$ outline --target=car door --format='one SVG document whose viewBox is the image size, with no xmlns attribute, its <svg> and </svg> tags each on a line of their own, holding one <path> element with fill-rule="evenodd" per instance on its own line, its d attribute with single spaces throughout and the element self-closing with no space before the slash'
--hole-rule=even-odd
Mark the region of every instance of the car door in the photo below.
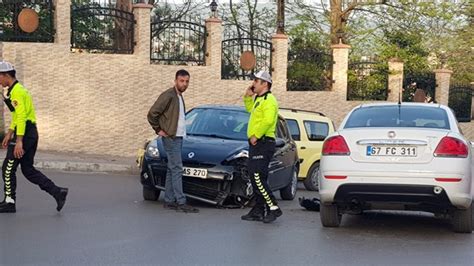
<svg viewBox="0 0 474 266">
<path fill-rule="evenodd" d="M 294 163 L 294 154 L 296 151 L 296 146 L 289 136 L 285 121 L 282 119 L 278 119 L 276 133 L 277 142 L 283 141 L 284 145 L 280 147 L 276 147 L 275 153 L 269 164 L 269 183 L 272 189 L 278 189 L 284 187 L 289 184 L 292 174 L 292 170 Z"/>
</svg>

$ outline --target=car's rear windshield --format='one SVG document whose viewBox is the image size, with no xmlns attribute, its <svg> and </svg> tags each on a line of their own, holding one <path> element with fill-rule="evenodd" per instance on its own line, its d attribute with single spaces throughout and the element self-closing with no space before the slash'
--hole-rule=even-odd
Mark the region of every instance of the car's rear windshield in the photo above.
<svg viewBox="0 0 474 266">
<path fill-rule="evenodd" d="M 418 106 L 395 105 L 391 106 L 371 106 L 363 107 L 353 111 L 343 128 L 374 127 L 404 127 L 427 128 L 432 128 L 449 129 L 450 127 L 448 117 L 446 112 L 443 108 L 436 107 Z"/>
</svg>

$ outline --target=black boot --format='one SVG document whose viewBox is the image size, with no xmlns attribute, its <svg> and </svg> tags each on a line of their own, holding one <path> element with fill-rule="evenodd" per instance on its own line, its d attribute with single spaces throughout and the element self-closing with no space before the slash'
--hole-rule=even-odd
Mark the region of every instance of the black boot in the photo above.
<svg viewBox="0 0 474 266">
<path fill-rule="evenodd" d="M 248 214 L 241 216 L 242 221 L 243 220 L 250 221 L 263 221 L 264 217 L 264 206 L 260 206 L 257 204 L 250 210 Z"/>
<path fill-rule="evenodd" d="M 0 213 L 16 213 L 16 207 L 15 203 L 7 203 L 4 201 L 0 203 Z"/>
<path fill-rule="evenodd" d="M 280 208 L 279 208 L 275 210 L 270 210 L 268 207 L 267 209 L 267 213 L 264 218 L 263 221 L 265 223 L 270 223 L 274 221 L 283 214 L 282 213 L 282 212 Z"/>
<path fill-rule="evenodd" d="M 57 204 L 57 208 L 56 208 L 58 212 L 62 209 L 65 203 L 67 194 L 68 194 L 68 188 L 60 188 L 59 192 L 58 193 L 54 198 L 56 199 Z"/>
</svg>

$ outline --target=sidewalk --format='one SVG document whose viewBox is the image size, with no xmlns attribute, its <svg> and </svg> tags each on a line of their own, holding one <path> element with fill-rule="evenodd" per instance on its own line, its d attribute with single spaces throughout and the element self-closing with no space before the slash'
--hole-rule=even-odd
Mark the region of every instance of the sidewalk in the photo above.
<svg viewBox="0 0 474 266">
<path fill-rule="evenodd" d="M 139 172 L 134 157 L 119 157 L 104 155 L 93 155 L 77 153 L 70 153 L 50 151 L 44 151 L 40 150 L 36 153 L 34 166 L 39 169 L 46 170 L 72 171 L 77 172 L 113 173 L 130 174 L 138 174 Z M 0 149 L 0 158 L 3 163 L 6 153 L 6 149 Z"/>
</svg>

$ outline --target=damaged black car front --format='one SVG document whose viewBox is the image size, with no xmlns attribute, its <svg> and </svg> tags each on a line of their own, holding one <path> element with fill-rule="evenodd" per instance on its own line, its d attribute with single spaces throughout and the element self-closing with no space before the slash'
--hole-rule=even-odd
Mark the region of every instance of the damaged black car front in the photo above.
<svg viewBox="0 0 474 266">
<path fill-rule="evenodd" d="M 209 105 L 192 109 L 186 115 L 186 136 L 183 140 L 182 156 L 183 164 L 183 190 L 187 197 L 219 206 L 246 206 L 251 200 L 254 192 L 247 172 L 248 146 L 246 133 L 249 114 L 240 106 L 223 106 Z M 285 127 L 286 125 L 284 119 L 279 119 L 277 138 L 277 150 L 270 164 L 270 169 L 269 183 L 272 190 L 280 190 L 283 199 L 291 200 L 295 197 L 298 168 L 298 159 L 294 142 L 289 135 Z M 147 144 L 141 165 L 141 182 L 143 186 L 143 196 L 145 200 L 158 200 L 161 191 L 165 190 L 167 159 L 160 136 Z"/>
</svg>

